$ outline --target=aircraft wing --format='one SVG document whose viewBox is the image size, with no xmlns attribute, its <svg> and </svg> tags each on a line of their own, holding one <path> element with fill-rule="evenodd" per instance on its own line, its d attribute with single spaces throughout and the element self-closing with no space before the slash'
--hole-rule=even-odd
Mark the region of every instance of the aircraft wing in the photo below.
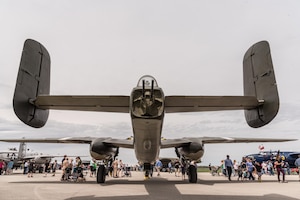
<svg viewBox="0 0 300 200">
<path fill-rule="evenodd" d="M 69 96 L 47 95 L 40 95 L 33 101 L 34 105 L 41 109 L 71 110 L 82 111 L 114 112 L 129 113 L 129 96 Z M 260 102 L 253 96 L 165 96 L 165 109 L 167 113 L 182 112 L 214 111 L 225 110 L 229 110 L 252 109 L 257 107 L 264 102 Z"/>
<path fill-rule="evenodd" d="M 15 153 L 18 153 L 18 151 L 9 151 L 5 150 L 7 151 L 0 151 L 0 154 Z"/>
<path fill-rule="evenodd" d="M 297 139 L 276 138 L 247 138 L 229 137 L 203 137 L 202 140 L 203 144 L 208 144 L 225 143 L 253 143 L 270 142 L 281 142 L 296 141 Z"/>
<path fill-rule="evenodd" d="M 112 145 L 117 147 L 128 148 L 132 149 L 134 148 L 133 141 L 130 137 L 130 139 L 118 139 L 108 138 L 110 139 L 106 139 L 104 142 L 104 143 Z"/>
<path fill-rule="evenodd" d="M 46 138 L 28 139 L 24 138 L 20 139 L 0 139 L 0 141 L 5 142 L 18 142 L 37 143 L 57 143 L 84 144 L 90 144 L 95 140 L 101 141 L 102 142 L 108 145 L 111 145 L 116 147 L 129 148 L 133 148 L 133 141 L 131 138 L 123 139 L 116 139 L 108 137 L 104 138 L 90 137 L 66 137 L 62 138 Z"/>
<path fill-rule="evenodd" d="M 182 139 L 162 139 L 161 142 L 161 148 L 166 148 L 179 147 L 187 145 L 191 143 L 192 141 L 188 139 L 184 138 L 180 138 Z"/>
<path fill-rule="evenodd" d="M 89 144 L 96 138 L 92 137 L 66 137 L 62 138 L 44 138 L 28 139 L 24 138 L 20 139 L 0 139 L 0 141 L 5 142 L 18 142 L 35 143 L 74 143 Z"/>
<path fill-rule="evenodd" d="M 257 107 L 263 103 L 263 101 L 259 101 L 256 97 L 252 96 L 165 96 L 165 110 L 167 113 L 182 112 L 190 112 L 209 111 L 232 110 L 249 109 L 253 109 Z"/>
<path fill-rule="evenodd" d="M 207 144 L 228 143 L 252 143 L 259 142 L 257 143 L 264 142 L 280 142 L 295 141 L 298 139 L 266 138 L 248 138 L 226 137 L 186 137 L 179 139 L 161 139 L 161 148 L 165 148 L 180 147 L 188 145 L 193 142 L 196 142 L 202 144 Z M 91 144 L 95 140 L 99 140 L 107 145 L 111 145 L 116 147 L 129 148 L 133 149 L 134 148 L 133 144 L 133 140 L 131 138 L 123 139 L 116 139 L 108 137 L 107 138 L 85 137 L 67 137 L 63 138 L 52 138 L 32 139 L 28 139 L 24 138 L 20 139 L 0 139 L 0 141 L 5 142 L 17 142 L 40 143 L 68 143 L 87 144 Z"/>
<path fill-rule="evenodd" d="M 48 155 L 34 155 L 30 156 L 26 156 L 20 159 L 25 160 L 27 160 L 39 158 L 44 159 L 58 157 L 63 157 L 63 155 L 58 156 Z"/>
<path fill-rule="evenodd" d="M 41 109 L 49 109 L 64 110 L 87 111 L 112 112 L 129 113 L 129 101 L 130 97 L 128 96 L 72 96 L 68 96 L 48 95 L 39 95 L 33 102 L 34 105 Z"/>
<path fill-rule="evenodd" d="M 280 142 L 295 141 L 298 139 L 289 139 L 283 138 L 285 139 L 275 138 L 246 138 L 228 137 L 185 137 L 181 139 L 164 139 L 160 142 L 162 142 L 162 148 L 180 147 L 188 145 L 192 143 L 192 142 L 196 142 L 202 144 L 202 145 L 207 144 L 227 143 L 248 143 L 275 142 Z"/>
</svg>

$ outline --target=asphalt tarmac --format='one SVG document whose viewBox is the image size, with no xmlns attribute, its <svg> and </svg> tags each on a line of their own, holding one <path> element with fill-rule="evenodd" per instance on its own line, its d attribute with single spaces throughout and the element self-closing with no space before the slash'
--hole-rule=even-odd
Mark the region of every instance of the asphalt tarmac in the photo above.
<svg viewBox="0 0 300 200">
<path fill-rule="evenodd" d="M 95 177 L 86 176 L 86 182 L 64 182 L 60 181 L 60 171 L 53 177 L 48 174 L 46 178 L 43 174 L 34 174 L 33 178 L 29 178 L 18 170 L 12 175 L 0 175 L 0 200 L 7 200 L 72 200 L 99 200 L 148 200 L 152 199 L 159 200 L 165 199 L 180 200 L 197 200 L 201 199 L 206 200 L 237 200 L 241 199 L 246 200 L 291 200 L 300 199 L 300 183 L 298 179 L 298 175 L 287 175 L 286 179 L 289 183 L 278 183 L 276 176 L 263 175 L 262 182 L 252 181 L 237 181 L 235 176 L 230 183 L 224 176 L 213 176 L 208 173 L 198 173 L 198 182 L 195 184 L 190 184 L 186 179 L 182 181 L 182 177 L 175 177 L 174 173 L 161 173 L 161 176 L 154 175 L 150 180 L 144 180 L 143 172 L 132 172 L 132 177 L 127 177 L 115 178 L 107 177 L 106 184 L 97 184 Z"/>
</svg>

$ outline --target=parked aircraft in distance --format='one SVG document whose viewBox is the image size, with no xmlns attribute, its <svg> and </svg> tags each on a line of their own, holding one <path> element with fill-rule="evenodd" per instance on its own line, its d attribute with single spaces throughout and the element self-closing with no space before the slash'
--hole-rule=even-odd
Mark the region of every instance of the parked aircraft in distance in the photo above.
<svg viewBox="0 0 300 200">
<path fill-rule="evenodd" d="M 41 153 L 33 152 L 28 152 L 27 146 L 25 142 L 20 142 L 19 149 L 18 151 L 16 148 L 12 148 L 8 151 L 1 151 L 0 154 L 0 159 L 1 159 L 7 162 L 12 160 L 14 163 L 14 167 L 18 167 L 27 160 L 34 160 L 35 162 L 35 164 L 45 164 L 47 160 L 48 161 L 50 162 L 52 158 L 57 157 L 63 157 L 60 155 L 49 155 Z"/>
<path fill-rule="evenodd" d="M 261 163 L 265 161 L 270 161 L 268 160 L 274 161 L 276 158 L 276 154 L 277 156 L 278 151 L 261 151 L 263 152 L 258 152 L 260 153 L 246 155 L 245 157 L 249 157 L 252 158 L 258 162 Z M 286 151 L 279 151 L 280 156 L 284 158 L 285 161 L 289 163 L 290 168 L 294 168 L 296 167 L 294 163 L 295 163 L 295 161 L 298 157 L 299 154 L 300 156 L 300 152 Z"/>
<path fill-rule="evenodd" d="M 4 160 L 6 161 L 12 159 L 14 159 L 17 155 L 18 152 L 16 148 L 8 148 L 8 150 L 6 150 L 0 151 L 0 160 Z"/>
<path fill-rule="evenodd" d="M 197 170 L 195 165 L 191 164 L 201 159 L 204 152 L 204 144 L 218 143 L 257 142 L 274 142 L 291 141 L 287 139 L 245 138 L 210 137 L 186 137 L 178 139 L 171 139 L 161 140 L 163 123 L 165 113 L 235 110 L 240 109 L 244 110 L 246 120 L 249 126 L 256 128 L 261 127 L 271 122 L 277 114 L 279 107 L 279 99 L 273 66 L 268 42 L 262 41 L 251 46 L 244 56 L 243 64 L 244 74 L 244 96 L 165 96 L 154 77 L 147 75 L 141 77 L 129 96 L 111 95 L 90 95 L 82 96 L 50 95 L 50 55 L 44 46 L 35 40 L 27 39 L 24 44 L 13 101 L 14 110 L 19 119 L 29 126 L 37 128 L 43 127 L 47 121 L 50 109 L 84 111 L 130 113 L 133 132 L 133 140 L 107 138 L 80 137 L 62 138 L 54 138 L 10 140 L 1 140 L 5 141 L 43 142 L 66 143 L 85 143 L 90 144 L 90 153 L 93 158 L 111 163 L 119 153 L 119 148 L 134 148 L 137 160 L 143 165 L 146 177 L 148 176 L 151 164 L 157 159 L 161 148 L 175 148 L 176 153 L 182 162 L 186 162 L 188 169 L 189 182 L 193 183 L 197 182 Z M 100 165 L 97 171 L 97 183 L 104 183 L 106 175 L 106 165 Z"/>
</svg>

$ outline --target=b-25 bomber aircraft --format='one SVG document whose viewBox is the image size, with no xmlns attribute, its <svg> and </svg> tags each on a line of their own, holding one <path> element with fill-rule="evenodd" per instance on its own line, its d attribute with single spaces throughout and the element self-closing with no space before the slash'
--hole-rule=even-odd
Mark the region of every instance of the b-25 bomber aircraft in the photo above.
<svg viewBox="0 0 300 200">
<path fill-rule="evenodd" d="M 108 137 L 104 138 L 82 137 L 60 138 L 24 139 L 0 140 L 12 142 L 22 141 L 27 142 L 66 143 L 85 143 L 90 144 L 90 155 L 97 160 L 112 161 L 117 156 L 120 148 L 133 148 L 137 159 L 144 167 L 146 177 L 150 169 L 150 165 L 159 157 L 160 148 L 174 148 L 177 155 L 183 162 L 190 163 L 200 160 L 204 152 L 204 144 L 219 143 L 277 142 L 290 141 L 289 139 L 245 138 L 205 137 L 186 137 L 178 139 L 171 139 L 161 140 L 163 121 L 165 113 L 191 112 L 234 110 L 242 109 L 245 113 L 245 117 L 249 126 L 256 128 L 266 125 L 276 116 L 279 108 L 279 99 L 273 66 L 271 58 L 269 45 L 267 41 L 262 41 L 251 46 L 244 56 L 243 66 L 244 74 L 244 96 L 165 96 L 154 77 L 147 75 L 141 77 L 129 96 L 105 95 L 68 96 L 50 95 L 50 55 L 44 46 L 35 40 L 27 39 L 24 44 L 13 101 L 14 110 L 19 119 L 29 126 L 37 128 L 43 127 L 48 119 L 49 109 L 106 112 L 130 113 L 133 131 L 133 140 L 117 139 Z M 197 182 L 197 170 L 195 165 L 190 164 L 188 168 L 189 182 L 193 183 Z M 97 183 L 105 183 L 106 170 L 104 165 L 100 165 L 97 171 Z"/>
</svg>

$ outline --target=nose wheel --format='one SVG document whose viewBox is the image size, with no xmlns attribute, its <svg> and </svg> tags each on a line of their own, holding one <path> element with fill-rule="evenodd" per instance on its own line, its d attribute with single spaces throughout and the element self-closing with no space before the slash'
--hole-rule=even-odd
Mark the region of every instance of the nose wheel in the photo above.
<svg viewBox="0 0 300 200">
<path fill-rule="evenodd" d="M 146 180 L 150 179 L 151 176 L 152 178 L 152 170 L 153 170 L 150 163 L 144 163 L 144 174 L 145 172 L 144 176 L 144 180 Z"/>
<path fill-rule="evenodd" d="M 146 180 L 150 179 L 150 174 L 149 170 L 145 170 L 144 180 Z"/>
</svg>

